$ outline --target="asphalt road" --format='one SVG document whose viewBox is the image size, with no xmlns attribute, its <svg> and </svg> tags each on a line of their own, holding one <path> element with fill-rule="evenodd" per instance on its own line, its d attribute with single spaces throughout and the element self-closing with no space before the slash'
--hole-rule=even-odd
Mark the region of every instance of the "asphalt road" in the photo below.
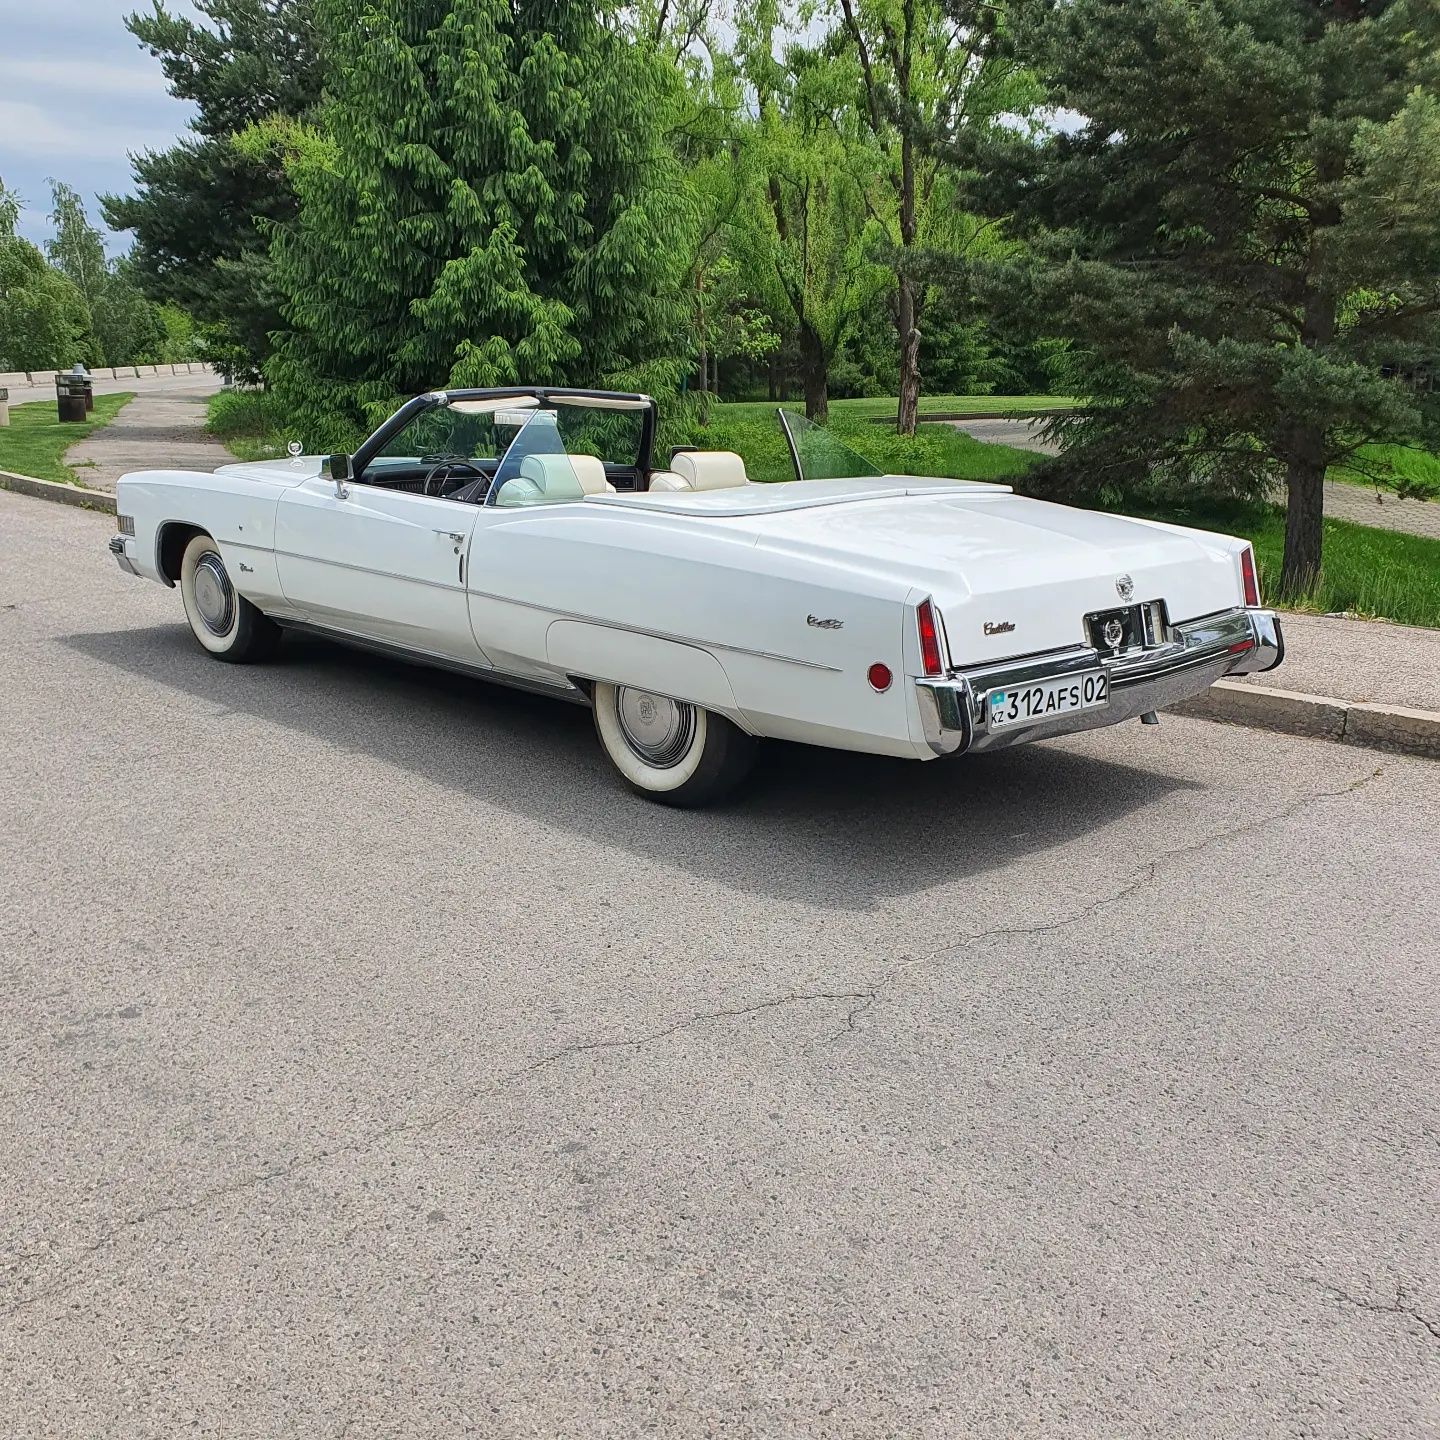
<svg viewBox="0 0 1440 1440">
<path fill-rule="evenodd" d="M 0 826 L 0 1434 L 15 1437 L 274 1436 L 1413 1437 L 1440 1435 L 1440 957 L 1436 929 L 1440 765 L 1174 718 L 959 763 L 922 766 L 784 749 L 732 809 L 682 815 L 630 798 L 608 778 L 582 710 L 306 643 L 261 670 L 213 663 L 189 639 L 176 594 L 122 575 L 104 552 L 105 518 L 0 493 Z"/>
</svg>

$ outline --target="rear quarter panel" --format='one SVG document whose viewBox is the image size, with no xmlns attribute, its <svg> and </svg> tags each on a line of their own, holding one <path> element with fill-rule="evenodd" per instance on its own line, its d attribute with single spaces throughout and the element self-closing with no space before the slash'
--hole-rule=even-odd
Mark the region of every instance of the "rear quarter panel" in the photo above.
<svg viewBox="0 0 1440 1440">
<path fill-rule="evenodd" d="M 632 682 L 718 710 L 752 733 L 848 749 L 907 756 L 930 754 L 913 733 L 906 639 L 908 585 L 833 562 L 758 548 L 755 535 L 716 517 L 701 520 L 580 503 L 497 516 L 477 527 L 471 544 L 468 582 L 475 639 L 500 668 L 553 678 L 558 674 Z M 865 672 L 875 660 L 889 665 L 896 679 L 884 694 L 871 689 Z"/>
</svg>

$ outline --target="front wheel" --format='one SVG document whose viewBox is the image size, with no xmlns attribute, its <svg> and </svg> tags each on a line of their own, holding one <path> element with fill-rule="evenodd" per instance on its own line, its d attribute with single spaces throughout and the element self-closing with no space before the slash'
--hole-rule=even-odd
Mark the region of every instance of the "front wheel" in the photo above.
<svg viewBox="0 0 1440 1440">
<path fill-rule="evenodd" d="M 238 663 L 261 660 L 273 654 L 280 640 L 280 628 L 252 604 L 235 591 L 213 538 L 203 533 L 195 535 L 186 546 L 181 562 L 179 585 L 186 615 L 197 641 L 217 659 Z"/>
<path fill-rule="evenodd" d="M 747 775 L 755 759 L 756 741 L 724 717 L 689 703 L 630 687 L 598 682 L 594 686 L 593 705 L 597 733 L 607 755 L 629 787 L 642 796 L 668 805 L 691 807 L 709 804 L 733 790 Z"/>
</svg>

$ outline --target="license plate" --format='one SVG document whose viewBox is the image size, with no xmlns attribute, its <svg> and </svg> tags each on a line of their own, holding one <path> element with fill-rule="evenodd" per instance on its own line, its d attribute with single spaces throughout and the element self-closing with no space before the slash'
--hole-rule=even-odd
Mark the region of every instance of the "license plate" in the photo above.
<svg viewBox="0 0 1440 1440">
<path fill-rule="evenodd" d="M 989 724 L 992 729 L 1012 725 L 1029 724 L 1059 717 L 1073 712 L 1102 707 L 1108 704 L 1108 675 L 1102 671 L 1093 671 L 1060 679 L 1041 681 L 1005 690 L 991 690 L 987 696 Z"/>
</svg>

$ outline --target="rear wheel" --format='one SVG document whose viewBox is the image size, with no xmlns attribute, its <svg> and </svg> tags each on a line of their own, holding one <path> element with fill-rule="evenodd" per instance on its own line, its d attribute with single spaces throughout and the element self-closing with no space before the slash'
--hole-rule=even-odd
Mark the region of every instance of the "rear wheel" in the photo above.
<svg viewBox="0 0 1440 1440">
<path fill-rule="evenodd" d="M 209 535 L 197 534 L 187 544 L 181 561 L 179 584 L 186 615 L 195 636 L 202 646 L 219 660 L 240 663 L 262 660 L 273 654 L 280 640 L 280 628 L 234 589 L 217 546 Z"/>
<path fill-rule="evenodd" d="M 689 807 L 710 804 L 735 788 L 746 776 L 755 760 L 756 741 L 724 717 L 691 704 L 635 688 L 599 682 L 594 686 L 593 703 L 597 733 L 609 759 L 632 790 L 659 803 Z"/>
</svg>

